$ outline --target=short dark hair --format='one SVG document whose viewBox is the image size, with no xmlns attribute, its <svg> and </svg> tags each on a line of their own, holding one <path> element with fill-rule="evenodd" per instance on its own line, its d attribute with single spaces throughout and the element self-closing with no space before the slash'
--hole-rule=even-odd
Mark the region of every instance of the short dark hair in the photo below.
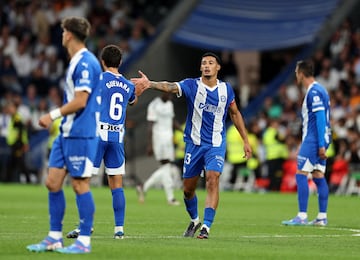
<svg viewBox="0 0 360 260">
<path fill-rule="evenodd" d="M 210 56 L 215 58 L 218 64 L 221 65 L 221 61 L 219 57 L 219 56 L 214 53 L 210 52 L 207 52 L 203 54 L 202 57 L 202 58 Z"/>
<path fill-rule="evenodd" d="M 63 19 L 61 25 L 62 29 L 65 29 L 75 35 L 76 38 L 82 42 L 86 42 L 85 41 L 90 34 L 91 25 L 87 19 L 82 17 L 68 17 Z"/>
<path fill-rule="evenodd" d="M 122 52 L 120 48 L 118 46 L 114 45 L 108 45 L 102 49 L 100 57 L 104 62 L 107 67 L 112 67 L 117 68 L 120 66 L 122 58 Z"/>
<path fill-rule="evenodd" d="M 297 62 L 297 66 L 298 70 L 302 72 L 303 73 L 305 77 L 310 77 L 314 76 L 314 66 L 312 61 L 308 60 L 304 61 L 305 60 L 301 60 Z"/>
</svg>

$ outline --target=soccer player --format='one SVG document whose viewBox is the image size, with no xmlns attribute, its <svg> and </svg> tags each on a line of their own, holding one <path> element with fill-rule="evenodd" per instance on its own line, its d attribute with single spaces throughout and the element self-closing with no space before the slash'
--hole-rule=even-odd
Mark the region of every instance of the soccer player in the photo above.
<svg viewBox="0 0 360 260">
<path fill-rule="evenodd" d="M 175 123 L 174 118 L 175 115 L 173 103 L 171 100 L 171 93 L 164 92 L 161 97 L 157 97 L 150 102 L 147 109 L 148 133 L 148 144 L 147 151 L 148 155 L 154 155 L 156 160 L 160 162 L 161 166 L 151 174 L 151 175 L 145 182 L 142 188 L 138 188 L 140 203 L 144 202 L 144 194 L 152 187 L 157 184 L 163 185 L 165 192 L 168 204 L 176 206 L 181 204 L 175 199 L 174 192 L 174 179 L 172 175 L 172 162 L 175 156 L 173 136 Z"/>
<path fill-rule="evenodd" d="M 244 142 L 244 157 L 250 158 L 252 153 L 243 119 L 235 102 L 234 92 L 229 83 L 223 82 L 216 78 L 221 67 L 219 57 L 213 53 L 206 53 L 202 56 L 200 68 L 201 77 L 185 79 L 179 82 L 169 82 L 165 81 L 159 82 L 150 81 L 145 74 L 139 71 L 141 77 L 132 79 L 136 86 L 144 90 L 151 88 L 166 92 L 177 94 L 178 97 L 184 95 L 187 103 L 187 116 L 184 134 L 184 140 L 186 144 L 184 160 L 183 175 L 183 190 L 186 209 L 191 219 L 191 221 L 187 229 L 184 233 L 184 237 L 193 237 L 195 232 L 200 228 L 200 232 L 197 238 L 202 239 L 207 239 L 214 219 L 219 200 L 219 178 L 224 166 L 226 147 L 226 133 L 225 122 L 228 110 L 230 113 L 230 117 L 236 127 Z M 197 183 L 204 168 L 205 172 L 206 186 L 207 192 L 204 213 L 203 224 L 201 225 L 198 213 L 198 201 L 196 193 Z"/>
<path fill-rule="evenodd" d="M 306 225 L 327 226 L 327 216 L 328 196 L 329 192 L 327 183 L 324 176 L 326 167 L 326 151 L 331 141 L 330 116 L 330 101 L 329 96 L 325 88 L 315 81 L 313 64 L 309 61 L 298 61 L 295 71 L 297 83 L 306 88 L 306 94 L 303 101 L 302 108 L 302 141 L 297 158 L 297 172 L 296 177 L 298 201 L 299 212 L 295 218 L 281 222 L 285 225 Z M 315 220 L 308 222 L 307 212 L 309 195 L 308 178 L 309 174 L 312 174 L 312 178 L 317 187 L 319 212 Z"/>
<path fill-rule="evenodd" d="M 71 60 L 66 74 L 63 105 L 42 116 L 39 120 L 39 125 L 47 129 L 56 118 L 63 117 L 60 128 L 61 134 L 54 140 L 49 159 L 49 170 L 46 182 L 48 192 L 50 223 L 50 230 L 47 237 L 39 243 L 27 246 L 28 250 L 36 252 L 53 251 L 71 254 L 89 253 L 91 251 L 90 238 L 95 206 L 92 194 L 90 190 L 90 179 L 93 169 L 93 162 L 97 148 L 96 125 L 96 111 L 98 107 L 96 99 L 101 67 L 99 61 L 91 52 L 86 49 L 85 42 L 90 33 L 90 24 L 85 18 L 77 17 L 70 17 L 62 19 L 62 44 L 67 50 Z M 65 211 L 65 197 L 62 187 L 67 171 L 71 178 L 71 183 L 76 195 L 76 201 L 79 215 L 81 232 L 76 241 L 68 247 L 63 247 L 62 230 Z"/>
<path fill-rule="evenodd" d="M 122 52 L 116 45 L 109 45 L 104 47 L 100 55 L 102 64 L 104 71 L 100 77 L 100 86 L 99 88 L 101 100 L 100 116 L 98 127 L 98 131 L 100 139 L 94 163 L 94 174 L 98 173 L 102 160 L 104 160 L 105 172 L 107 174 L 109 187 L 111 189 L 115 224 L 114 235 L 114 239 L 123 239 L 124 235 L 125 202 L 125 197 L 123 187 L 123 176 L 125 173 L 125 161 L 124 142 L 126 113 L 127 105 L 133 105 L 137 103 L 137 97 L 135 94 L 135 85 L 118 72 L 122 59 Z M 77 238 L 81 230 L 79 227 L 67 234 L 67 238 Z"/>
</svg>

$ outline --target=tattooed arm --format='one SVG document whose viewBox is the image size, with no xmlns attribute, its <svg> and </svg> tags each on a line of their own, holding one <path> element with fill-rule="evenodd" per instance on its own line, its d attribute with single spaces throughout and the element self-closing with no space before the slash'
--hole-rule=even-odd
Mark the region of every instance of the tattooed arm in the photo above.
<svg viewBox="0 0 360 260">
<path fill-rule="evenodd" d="M 161 82 L 150 81 L 147 77 L 143 72 L 139 71 L 139 74 L 142 76 L 139 78 L 131 78 L 131 81 L 135 84 L 136 90 L 138 96 L 142 94 L 142 92 L 149 88 L 150 88 L 165 92 L 177 94 L 179 91 L 177 84 L 174 82 L 161 81 Z"/>
</svg>

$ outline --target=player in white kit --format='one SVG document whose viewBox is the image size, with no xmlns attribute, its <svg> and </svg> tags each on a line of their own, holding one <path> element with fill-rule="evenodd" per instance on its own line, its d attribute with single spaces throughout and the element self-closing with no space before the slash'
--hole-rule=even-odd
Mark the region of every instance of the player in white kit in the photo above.
<svg viewBox="0 0 360 260">
<path fill-rule="evenodd" d="M 139 193 L 139 201 L 144 202 L 144 196 L 150 188 L 160 184 L 164 189 L 167 201 L 169 205 L 179 205 L 180 203 L 175 199 L 174 192 L 175 185 L 173 175 L 172 176 L 173 167 L 172 163 L 174 160 L 174 143 L 173 139 L 174 127 L 174 108 L 170 93 L 163 93 L 162 97 L 157 97 L 149 103 L 147 110 L 148 132 L 148 144 L 147 151 L 148 155 L 154 155 L 156 160 L 162 165 L 155 171 L 151 175 L 145 182 L 142 188 L 138 189 Z"/>
</svg>

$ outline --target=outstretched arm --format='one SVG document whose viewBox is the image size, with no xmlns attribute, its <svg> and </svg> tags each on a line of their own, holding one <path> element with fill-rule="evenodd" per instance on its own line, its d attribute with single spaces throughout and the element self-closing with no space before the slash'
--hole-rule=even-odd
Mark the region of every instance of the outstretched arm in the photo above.
<svg viewBox="0 0 360 260">
<path fill-rule="evenodd" d="M 139 74 L 142 76 L 139 78 L 131 78 L 131 81 L 135 84 L 137 97 L 138 96 L 142 94 L 145 90 L 150 88 L 165 92 L 177 94 L 179 91 L 177 84 L 174 82 L 161 81 L 161 82 L 150 81 L 147 77 L 143 72 L 139 71 Z"/>
</svg>

